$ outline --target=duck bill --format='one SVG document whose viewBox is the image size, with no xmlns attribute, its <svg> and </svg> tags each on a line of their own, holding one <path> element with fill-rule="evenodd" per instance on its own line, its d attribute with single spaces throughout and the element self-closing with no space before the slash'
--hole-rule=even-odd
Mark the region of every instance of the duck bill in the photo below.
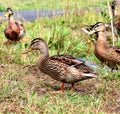
<svg viewBox="0 0 120 114">
<path fill-rule="evenodd" d="M 85 33 L 90 35 L 96 32 L 95 30 L 88 31 L 86 28 L 82 28 L 82 29 Z"/>
<path fill-rule="evenodd" d="M 29 49 L 22 53 L 23 54 L 27 54 L 33 50 L 32 48 L 27 48 Z"/>
<path fill-rule="evenodd" d="M 7 12 L 5 12 L 4 16 L 7 17 L 9 16 L 9 13 Z"/>
<path fill-rule="evenodd" d="M 105 24 L 106 29 L 107 28 L 111 27 L 111 24 Z"/>
</svg>

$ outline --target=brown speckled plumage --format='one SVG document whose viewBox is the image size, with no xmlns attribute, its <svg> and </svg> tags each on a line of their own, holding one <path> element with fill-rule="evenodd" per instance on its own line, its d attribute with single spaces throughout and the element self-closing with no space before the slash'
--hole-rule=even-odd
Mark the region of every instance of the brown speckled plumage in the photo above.
<svg viewBox="0 0 120 114">
<path fill-rule="evenodd" d="M 40 70 L 44 73 L 48 75 L 54 79 L 63 83 L 68 83 L 72 84 L 72 87 L 76 82 L 84 80 L 89 78 L 98 77 L 98 75 L 92 70 L 82 62 L 78 60 L 77 60 L 71 55 L 64 54 L 62 55 L 49 56 L 49 54 L 48 47 L 46 43 L 43 39 L 39 38 L 37 38 L 32 41 L 29 49 L 36 50 L 40 50 L 41 53 L 39 58 L 38 61 L 38 66 Z M 62 85 L 62 90 L 64 89 Z"/>
<path fill-rule="evenodd" d="M 108 65 L 110 67 L 113 69 L 118 69 L 118 68 L 120 64 L 120 49 L 119 47 L 107 46 L 106 40 L 107 42 L 106 31 L 106 27 L 104 23 L 100 22 L 101 23 L 97 23 L 93 28 L 93 29 L 97 34 L 97 40 L 95 45 L 95 49 L 94 52 L 97 58 Z"/>
<path fill-rule="evenodd" d="M 25 33 L 25 29 L 23 24 L 18 22 L 14 22 L 13 12 L 11 8 L 7 8 L 5 13 L 8 18 L 8 24 L 5 29 L 4 32 L 5 35 L 8 40 L 13 41 L 18 41 L 24 37 Z"/>
</svg>

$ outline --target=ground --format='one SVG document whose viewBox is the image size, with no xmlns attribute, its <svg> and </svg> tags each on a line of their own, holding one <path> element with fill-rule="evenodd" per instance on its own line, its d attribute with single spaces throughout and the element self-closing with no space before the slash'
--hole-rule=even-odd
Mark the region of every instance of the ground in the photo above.
<svg viewBox="0 0 120 114">
<path fill-rule="evenodd" d="M 34 65 L 29 65 L 11 64 L 11 60 L 8 62 L 10 63 L 5 65 L 3 64 L 0 65 L 0 72 L 1 78 L 2 80 L 0 81 L 1 89 L 0 94 L 1 92 L 0 99 L 0 110 L 4 113 L 10 112 L 19 113 L 26 113 L 27 111 L 26 107 L 28 106 L 29 110 L 28 112 L 34 111 L 38 111 L 39 113 L 39 108 L 42 107 L 43 110 L 47 112 L 48 110 L 43 108 L 47 108 L 47 106 L 41 106 L 42 105 L 47 103 L 45 102 L 49 102 L 54 106 L 59 104 L 63 105 L 65 104 L 70 107 L 71 108 L 75 105 L 79 103 L 80 103 L 78 107 L 81 107 L 81 105 L 85 105 L 84 109 L 87 111 L 87 106 L 89 112 L 92 108 L 91 112 L 95 112 L 110 113 L 116 113 L 120 112 L 120 93 L 119 88 L 120 90 L 120 84 L 119 80 L 113 79 L 108 78 L 110 77 L 105 77 L 97 79 L 91 79 L 81 82 L 76 83 L 75 85 L 75 89 L 76 90 L 72 91 L 69 90 L 70 86 L 69 84 L 66 84 L 65 90 L 62 92 L 58 93 L 59 89 L 60 89 L 61 83 L 52 79 L 52 78 L 47 75 L 43 74 L 37 67 L 34 63 Z M 64 102 L 63 100 L 67 99 L 67 100 L 72 98 L 72 96 L 79 97 L 81 98 L 77 98 L 77 101 L 71 102 L 73 101 L 69 101 L 69 105 Z M 45 101 L 42 100 L 40 102 L 39 100 L 39 104 L 34 101 L 34 99 L 43 99 L 46 95 L 47 97 Z M 81 110 L 75 109 L 81 112 L 81 111 L 85 112 L 82 108 Z M 60 112 L 65 112 L 62 108 Z M 73 108 L 73 113 L 75 112 Z M 57 101 L 55 99 L 58 98 Z M 55 98 L 53 101 L 54 96 Z M 91 108 L 89 106 L 90 104 Z"/>
</svg>

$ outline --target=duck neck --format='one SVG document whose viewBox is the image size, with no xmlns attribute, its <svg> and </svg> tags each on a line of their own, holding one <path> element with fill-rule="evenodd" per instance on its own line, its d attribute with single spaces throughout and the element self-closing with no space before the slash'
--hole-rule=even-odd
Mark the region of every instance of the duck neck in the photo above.
<svg viewBox="0 0 120 114">
<path fill-rule="evenodd" d="M 40 49 L 41 55 L 44 55 L 45 57 L 49 57 L 49 49 L 46 43 L 42 45 L 42 49 Z"/>
<path fill-rule="evenodd" d="M 14 17 L 15 16 L 11 15 L 8 17 L 9 23 L 14 22 Z"/>
<path fill-rule="evenodd" d="M 105 31 L 101 31 L 99 32 L 98 33 L 98 38 L 96 44 L 96 45 L 100 45 L 100 47 L 106 46 L 106 39 L 107 39 Z"/>
<path fill-rule="evenodd" d="M 44 63 L 44 61 L 47 61 L 45 60 L 49 58 L 49 51 L 47 46 L 46 46 L 41 49 L 43 50 L 40 50 L 40 54 L 41 53 L 38 59 L 38 67 L 42 67 L 42 63 Z"/>
</svg>

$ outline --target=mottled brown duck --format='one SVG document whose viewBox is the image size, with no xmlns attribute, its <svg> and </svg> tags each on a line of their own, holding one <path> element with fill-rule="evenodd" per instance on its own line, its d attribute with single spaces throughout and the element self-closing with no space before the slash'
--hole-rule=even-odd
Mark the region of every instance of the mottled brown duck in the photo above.
<svg viewBox="0 0 120 114">
<path fill-rule="evenodd" d="M 49 51 L 48 46 L 44 40 L 40 38 L 35 38 L 37 39 L 32 40 L 30 45 L 28 51 L 24 52 L 27 53 L 32 50 L 39 50 L 41 54 L 40 55 L 38 61 L 38 68 L 44 73 L 48 75 L 55 80 L 62 82 L 61 90 L 64 90 L 64 83 L 67 83 L 72 84 L 71 89 L 74 89 L 74 83 L 79 82 L 77 81 L 82 81 L 91 78 L 97 78 L 98 76 L 98 74 L 96 73 L 82 62 L 83 61 L 76 60 L 76 58 L 71 55 L 63 54 L 64 55 L 59 55 L 49 56 Z"/>
<path fill-rule="evenodd" d="M 8 24 L 5 29 L 4 32 L 5 35 L 8 40 L 6 43 L 7 44 L 9 44 L 9 42 L 15 42 L 20 40 L 23 39 L 24 36 L 26 31 L 25 30 L 24 25 L 23 24 L 19 22 L 15 22 L 14 19 L 14 15 L 12 14 L 14 14 L 12 9 L 11 8 L 7 8 L 5 12 L 5 16 L 8 17 Z"/>
<path fill-rule="evenodd" d="M 112 46 L 108 46 L 107 44 L 106 29 L 106 28 L 110 26 L 101 22 L 99 22 L 95 24 L 92 29 L 91 34 L 94 33 L 96 34 L 97 41 L 96 42 L 94 52 L 95 56 L 102 62 L 106 64 L 113 69 L 119 69 L 120 71 L 119 65 L 120 67 L 120 47 Z"/>
</svg>

